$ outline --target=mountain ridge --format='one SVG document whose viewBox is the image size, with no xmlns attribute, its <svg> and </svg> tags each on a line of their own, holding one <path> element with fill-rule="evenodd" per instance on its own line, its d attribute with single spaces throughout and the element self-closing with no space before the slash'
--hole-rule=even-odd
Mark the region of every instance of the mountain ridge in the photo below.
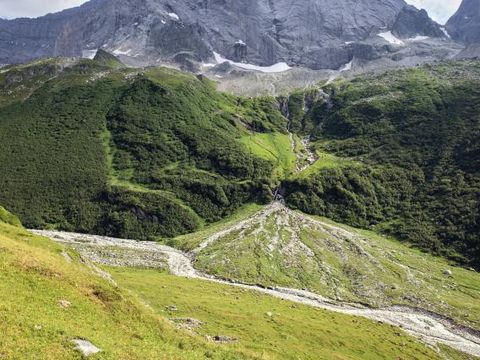
<svg viewBox="0 0 480 360">
<path fill-rule="evenodd" d="M 92 0 L 81 6 L 35 19 L 0 20 L 0 63 L 14 63 L 28 61 L 38 57 L 59 56 L 80 56 L 101 48 L 127 59 L 132 64 L 157 64 L 161 62 L 171 62 L 188 67 L 192 64 L 213 63 L 216 52 L 233 61 L 267 66 L 281 62 L 314 69 L 339 69 L 355 57 L 367 60 L 373 56 L 390 56 L 398 50 L 375 35 L 390 31 L 402 37 L 428 36 L 446 40 L 440 26 L 431 20 L 426 12 L 408 5 L 402 0 L 351 1 L 313 0 L 302 2 L 295 0 L 250 0 L 240 4 L 211 1 L 198 2 L 186 0 L 173 4 L 165 0 L 137 0 L 133 3 L 128 1 Z M 409 44 L 415 52 L 419 53 L 416 44 Z"/>
</svg>

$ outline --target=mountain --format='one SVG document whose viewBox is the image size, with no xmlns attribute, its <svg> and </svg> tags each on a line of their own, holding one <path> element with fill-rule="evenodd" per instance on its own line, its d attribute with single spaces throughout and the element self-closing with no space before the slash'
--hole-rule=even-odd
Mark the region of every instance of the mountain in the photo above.
<svg viewBox="0 0 480 360">
<path fill-rule="evenodd" d="M 431 37 L 440 41 L 442 47 L 450 47 L 440 26 L 431 20 L 425 11 L 409 6 L 402 0 L 253 0 L 239 2 L 215 0 L 185 0 L 174 2 L 166 0 L 92 0 L 80 7 L 34 19 L 0 20 L 0 63 L 19 63 L 41 57 L 58 56 L 87 56 L 100 48 L 110 51 L 130 64 L 142 65 L 163 62 L 174 62 L 190 70 L 199 69 L 199 64 L 221 62 L 226 59 L 236 62 L 267 66 L 279 63 L 316 69 L 339 69 L 354 58 L 369 61 L 373 58 L 386 57 L 406 58 L 425 57 L 443 58 L 450 55 L 434 53 L 439 43 L 417 43 L 419 38 Z M 406 43 L 400 39 L 417 39 Z M 402 47 L 409 49 L 398 54 Z"/>
<path fill-rule="evenodd" d="M 392 29 L 392 33 L 400 38 L 414 38 L 417 36 L 424 36 L 436 38 L 443 38 L 445 35 L 439 25 L 432 20 L 425 9 L 419 10 L 413 6 L 405 6 L 398 15 Z"/>
<path fill-rule="evenodd" d="M 446 25 L 446 27 L 450 35 L 455 39 L 463 42 L 468 45 L 480 43 L 480 2 L 476 0 L 463 0 L 459 9 L 449 20 Z"/>
</svg>

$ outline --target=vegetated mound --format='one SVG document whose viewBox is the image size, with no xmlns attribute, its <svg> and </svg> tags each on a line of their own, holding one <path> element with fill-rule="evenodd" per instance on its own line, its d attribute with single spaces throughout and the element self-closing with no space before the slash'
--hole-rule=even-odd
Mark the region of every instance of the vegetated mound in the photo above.
<svg viewBox="0 0 480 360">
<path fill-rule="evenodd" d="M 19 215 L 27 227 L 53 226 L 58 228 L 141 239 L 159 236 L 172 236 L 196 230 L 204 221 L 215 221 L 229 214 L 246 202 L 267 201 L 271 195 L 268 187 L 274 164 L 249 152 L 239 139 L 253 133 L 262 132 L 285 131 L 287 121 L 280 115 L 275 98 L 242 99 L 217 92 L 209 80 L 167 69 L 115 69 L 89 60 L 77 61 L 67 66 L 57 66 L 58 60 L 45 61 L 9 68 L 0 75 L 0 170 L 5 175 L 0 178 L 0 201 Z"/>
<path fill-rule="evenodd" d="M 244 214 L 242 218 L 200 232 L 175 239 L 174 244 L 193 253 L 195 257 L 195 268 L 209 274 L 250 284 L 259 284 L 266 287 L 277 286 L 307 290 L 337 301 L 362 303 L 377 307 L 384 307 L 401 304 L 440 313 L 477 328 L 480 323 L 480 277 L 476 272 L 453 267 L 445 260 L 408 247 L 403 244 L 368 231 L 363 231 L 336 224 L 328 220 L 313 217 L 289 209 L 280 202 L 275 202 L 259 211 Z"/>
<path fill-rule="evenodd" d="M 321 159 L 308 172 L 309 176 L 299 176 L 284 183 L 287 204 L 308 213 L 325 216 L 340 222 L 385 232 L 411 242 L 426 250 L 444 254 L 476 267 L 480 266 L 480 148 L 480 91 L 480 61 L 449 62 L 407 70 L 392 72 L 377 76 L 362 76 L 349 81 L 339 81 L 324 87 L 329 99 L 302 118 L 312 130 L 311 135 Z M 322 165 L 328 158 L 325 153 L 333 154 L 345 161 Z"/>
<path fill-rule="evenodd" d="M 113 68 L 120 68 L 125 66 L 117 57 L 102 49 L 98 49 L 96 53 L 93 59 L 93 60 L 102 65 L 104 65 Z"/>
</svg>

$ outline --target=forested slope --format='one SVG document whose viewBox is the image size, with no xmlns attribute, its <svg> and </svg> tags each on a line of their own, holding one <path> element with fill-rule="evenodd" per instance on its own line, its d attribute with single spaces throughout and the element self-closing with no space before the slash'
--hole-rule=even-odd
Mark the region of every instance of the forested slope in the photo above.
<svg viewBox="0 0 480 360">
<path fill-rule="evenodd" d="M 0 201 L 21 217 L 25 225 L 31 227 L 51 227 L 145 239 L 156 236 L 170 236 L 193 231 L 205 221 L 215 221 L 229 214 L 246 202 L 267 201 L 271 195 L 268 187 L 274 164 L 250 153 L 238 140 L 250 133 L 280 131 L 287 124 L 277 109 L 274 99 L 242 99 L 216 92 L 210 80 L 166 69 L 148 69 L 144 71 L 106 66 L 103 62 L 87 61 L 68 63 L 68 60 L 54 59 L 6 69 L 0 75 L 0 190 Z"/>
</svg>

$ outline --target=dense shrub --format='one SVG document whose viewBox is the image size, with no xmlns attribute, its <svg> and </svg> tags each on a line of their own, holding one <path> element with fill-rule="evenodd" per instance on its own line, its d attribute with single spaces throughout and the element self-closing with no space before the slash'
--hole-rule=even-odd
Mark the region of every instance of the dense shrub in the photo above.
<svg viewBox="0 0 480 360">
<path fill-rule="evenodd" d="M 37 70 L 38 66 L 51 67 L 47 60 L 43 65 L 35 65 L 35 71 L 20 70 L 30 76 L 13 85 L 7 82 L 5 74 L 0 81 L 0 148 L 0 203 L 17 213 L 27 227 L 51 227 L 74 231 L 91 232 L 141 239 L 172 236 L 196 230 L 202 221 L 216 221 L 229 214 L 246 202 L 264 201 L 270 194 L 264 188 L 269 182 L 273 166 L 270 162 L 254 156 L 237 140 L 251 131 L 271 132 L 284 129 L 286 124 L 272 98 L 242 99 L 217 92 L 209 81 L 168 69 L 154 69 L 132 77 L 128 70 L 113 69 L 94 62 L 84 61 L 73 67 L 59 68 L 53 73 Z M 2 97 L 3 92 L 15 90 L 14 85 L 19 89 L 18 98 L 12 96 Z M 102 79 L 91 80 L 101 73 Z"/>
</svg>

